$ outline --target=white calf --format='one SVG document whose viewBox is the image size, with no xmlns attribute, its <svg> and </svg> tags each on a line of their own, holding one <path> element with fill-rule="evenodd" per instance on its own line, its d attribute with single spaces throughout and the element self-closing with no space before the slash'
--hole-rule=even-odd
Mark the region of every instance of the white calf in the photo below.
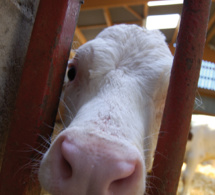
<svg viewBox="0 0 215 195">
<path fill-rule="evenodd" d="M 42 185 L 45 189 L 53 194 L 61 195 L 143 195 L 145 190 L 145 185 L 147 173 L 152 167 L 152 161 L 155 149 L 169 81 L 169 77 L 172 61 L 172 56 L 168 48 L 163 35 L 158 31 L 149 31 L 134 25 L 118 25 L 108 28 L 103 31 L 93 40 L 80 47 L 74 59 L 69 62 L 69 69 L 68 76 L 70 80 L 67 84 L 65 91 L 65 104 L 67 108 L 64 116 L 66 117 L 66 129 L 60 133 L 44 156 L 39 171 L 39 179 Z"/>
<path fill-rule="evenodd" d="M 185 156 L 185 161 L 187 165 L 185 170 L 182 176 L 183 184 L 183 188 L 182 195 L 187 195 L 189 192 L 189 188 L 191 184 L 196 167 L 198 164 L 204 161 L 212 159 L 215 159 L 215 117 L 203 115 L 193 115 L 192 117 L 191 130 L 192 135 L 191 140 L 188 140 Z"/>
</svg>

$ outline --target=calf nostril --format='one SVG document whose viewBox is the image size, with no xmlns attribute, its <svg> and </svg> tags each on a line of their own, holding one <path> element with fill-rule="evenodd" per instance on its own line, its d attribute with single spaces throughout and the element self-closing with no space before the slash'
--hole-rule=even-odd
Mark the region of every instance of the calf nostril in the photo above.
<svg viewBox="0 0 215 195">
<path fill-rule="evenodd" d="M 132 175 L 125 178 L 118 179 L 112 182 L 113 185 L 121 186 L 126 184 L 127 182 L 128 184 L 130 179 L 131 181 L 132 176 Z"/>
<path fill-rule="evenodd" d="M 126 170 L 125 168 L 121 174 L 121 176 L 113 181 L 112 182 L 109 187 L 109 191 L 112 192 L 117 193 L 121 195 L 123 191 L 124 194 L 128 194 L 129 193 L 125 190 L 131 188 L 133 187 L 131 186 L 135 186 L 136 182 L 137 184 L 138 175 L 135 164 L 131 163 L 129 166 L 128 165 Z"/>
<path fill-rule="evenodd" d="M 63 142 L 61 146 L 61 158 L 60 162 L 62 163 L 60 163 L 61 169 L 61 174 L 64 179 L 71 177 L 73 173 L 72 162 L 71 158 L 73 158 L 73 156 L 70 156 L 73 154 L 69 154 L 67 150 L 67 147 L 65 147 L 65 143 Z"/>
<path fill-rule="evenodd" d="M 66 179 L 72 177 L 73 170 L 72 167 L 68 161 L 62 156 L 61 163 L 61 174 L 64 179 Z"/>
</svg>

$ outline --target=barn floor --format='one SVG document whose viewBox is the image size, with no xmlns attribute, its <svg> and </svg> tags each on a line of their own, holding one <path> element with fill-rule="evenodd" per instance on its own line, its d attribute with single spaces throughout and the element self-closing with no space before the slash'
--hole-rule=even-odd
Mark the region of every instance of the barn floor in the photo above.
<svg viewBox="0 0 215 195">
<path fill-rule="evenodd" d="M 215 160 L 206 163 L 200 164 L 198 165 L 196 170 L 190 191 L 190 195 L 214 195 L 215 193 Z M 182 188 L 182 181 L 180 177 L 178 192 L 181 192 Z M 187 164 L 183 164 L 182 171 L 185 169 L 186 165 Z M 179 193 L 177 194 L 179 195 Z"/>
</svg>

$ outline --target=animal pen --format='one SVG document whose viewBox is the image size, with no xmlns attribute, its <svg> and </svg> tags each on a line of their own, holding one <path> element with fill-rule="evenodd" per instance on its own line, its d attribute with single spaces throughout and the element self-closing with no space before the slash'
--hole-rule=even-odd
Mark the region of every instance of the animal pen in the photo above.
<svg viewBox="0 0 215 195">
<path fill-rule="evenodd" d="M 33 150 L 25 153 L 26 146 L 40 150 L 44 142 L 43 137 L 48 138 L 52 133 L 52 129 L 48 126 L 54 126 L 55 117 L 57 112 L 59 98 L 61 91 L 73 36 L 79 12 L 80 5 L 85 2 L 78 0 L 48 0 L 40 2 L 23 70 L 23 72 L 9 131 L 0 176 L 0 194 L 6 195 L 17 194 L 40 194 L 40 187 L 32 166 L 29 165 L 29 159 L 37 159 L 38 152 Z M 194 102 L 205 41 L 206 32 L 209 14 L 211 0 L 185 0 L 183 5 L 181 25 L 180 26 L 168 93 L 161 127 L 161 131 L 154 162 L 154 168 L 151 174 L 156 177 L 150 177 L 150 183 L 157 188 L 148 189 L 148 194 L 176 194 L 189 129 L 191 116 Z"/>
</svg>

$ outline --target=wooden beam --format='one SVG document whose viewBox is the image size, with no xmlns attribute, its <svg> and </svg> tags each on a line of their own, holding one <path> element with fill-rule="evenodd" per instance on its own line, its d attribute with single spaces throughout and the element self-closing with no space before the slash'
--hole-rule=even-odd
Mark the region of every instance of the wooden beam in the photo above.
<svg viewBox="0 0 215 195">
<path fill-rule="evenodd" d="M 215 98 L 215 91 L 205 89 L 199 88 L 198 89 L 198 93 L 202 96 L 210 97 L 211 98 Z"/>
<path fill-rule="evenodd" d="M 215 26 L 208 34 L 207 36 L 206 43 L 209 43 L 212 39 L 214 35 L 215 37 Z"/>
<path fill-rule="evenodd" d="M 215 114 L 214 113 L 210 113 L 203 111 L 198 110 L 194 110 L 193 113 L 194 114 L 199 114 L 204 115 L 215 116 Z M 201 94 L 200 93 L 200 95 L 201 95 Z"/>
<path fill-rule="evenodd" d="M 93 9 L 101 9 L 105 7 L 120 7 L 124 5 L 142 5 L 147 4 L 147 3 L 149 0 L 88 0 L 84 0 L 84 3 L 81 8 L 82 10 Z M 149 1 L 158 1 L 156 0 L 151 0 Z M 215 2 L 215 0 L 212 0 L 212 2 Z"/>
<path fill-rule="evenodd" d="M 81 30 L 88 30 L 92 29 L 105 28 L 107 27 L 107 24 L 99 24 L 97 25 L 93 25 L 81 26 L 77 27 Z"/>
<path fill-rule="evenodd" d="M 146 27 L 146 19 L 148 15 L 148 4 L 146 3 L 144 3 L 143 11 L 143 15 L 142 26 Z"/>
<path fill-rule="evenodd" d="M 79 26 L 77 27 L 81 30 L 86 30 L 100 28 L 106 28 L 107 26 L 107 24 L 101 24 L 99 25 L 91 25 L 83 26 Z M 142 25 L 142 21 L 138 21 L 140 20 L 136 21 L 124 22 L 126 24 L 136 24 L 141 26 Z M 112 23 L 112 25 L 118 24 L 122 24 L 120 23 Z"/>
<path fill-rule="evenodd" d="M 203 56 L 203 60 L 209 61 L 215 63 L 215 57 L 214 59 L 215 54 L 215 50 L 213 50 L 207 45 L 205 45 Z"/>
<path fill-rule="evenodd" d="M 136 12 L 131 8 L 127 5 L 122 6 L 134 16 L 138 19 L 141 20 L 144 18 L 139 14 Z"/>
<path fill-rule="evenodd" d="M 104 9 L 104 14 L 105 20 L 107 24 L 108 28 L 110 26 L 112 26 L 112 21 L 110 13 L 108 8 L 104 8 L 103 11 Z"/>
<path fill-rule="evenodd" d="M 208 27 L 208 31 L 210 29 L 215 21 L 215 12 L 214 12 L 209 20 Z"/>
<path fill-rule="evenodd" d="M 178 22 L 178 23 L 175 29 L 171 42 L 172 44 L 176 42 L 177 37 L 179 29 L 180 23 L 180 18 Z"/>
<path fill-rule="evenodd" d="M 145 3 L 144 4 L 144 8 L 143 12 L 144 14 L 144 18 L 146 19 L 148 15 L 148 6 L 147 2 Z"/>
<path fill-rule="evenodd" d="M 76 27 L 75 34 L 77 38 L 78 38 L 81 43 L 82 44 L 83 44 L 87 42 L 87 40 L 82 32 L 79 27 Z"/>
<path fill-rule="evenodd" d="M 175 48 L 172 43 L 169 43 L 168 45 L 171 52 L 174 57 L 175 52 Z"/>
<path fill-rule="evenodd" d="M 109 8 L 110 7 L 120 7 L 124 5 L 141 5 L 148 2 L 148 0 L 85 0 L 84 4 L 83 4 L 81 9 L 83 10 L 90 9 L 101 9 L 105 7 Z"/>
</svg>

